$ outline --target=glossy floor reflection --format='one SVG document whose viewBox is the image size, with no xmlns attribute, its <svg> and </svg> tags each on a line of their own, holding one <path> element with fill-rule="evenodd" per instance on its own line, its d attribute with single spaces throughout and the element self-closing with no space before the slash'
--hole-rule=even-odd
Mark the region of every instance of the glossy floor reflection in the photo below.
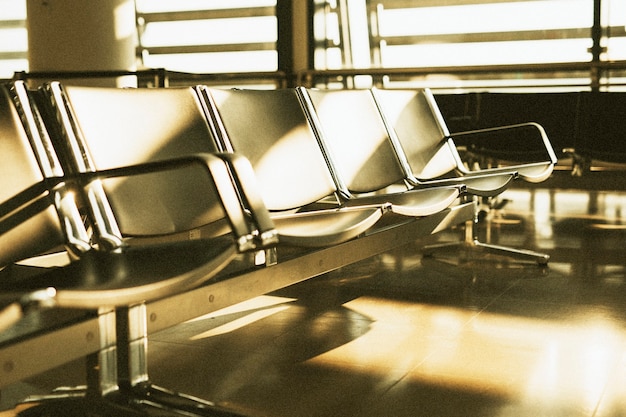
<svg viewBox="0 0 626 417">
<path fill-rule="evenodd" d="M 403 416 L 535 416 L 626 416 L 626 225 L 621 212 L 626 209 L 626 194 L 513 190 L 504 195 L 510 202 L 480 230 L 481 240 L 546 252 L 553 257 L 547 268 L 489 255 L 451 253 L 441 257 L 423 258 L 417 244 L 206 316 L 153 335 L 150 339 L 150 373 L 155 383 L 229 406 L 253 416 L 297 417 L 330 416 L 360 417 Z M 79 373 L 80 364 L 69 364 L 60 372 L 50 372 L 12 389 L 45 390 Z M 436 240 L 460 239 L 461 230 L 442 233 Z"/>
</svg>

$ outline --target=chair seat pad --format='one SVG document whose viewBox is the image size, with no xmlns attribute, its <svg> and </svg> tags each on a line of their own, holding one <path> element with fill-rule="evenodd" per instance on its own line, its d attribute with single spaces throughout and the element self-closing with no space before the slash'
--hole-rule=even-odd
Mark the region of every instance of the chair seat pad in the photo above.
<svg viewBox="0 0 626 417">
<path fill-rule="evenodd" d="M 211 278 L 233 259 L 237 253 L 232 240 L 228 236 L 209 240 L 191 240 L 172 243 L 128 248 L 120 252 L 106 252 L 90 251 L 78 260 L 62 267 L 57 267 L 35 275 L 25 277 L 17 272 L 11 275 L 11 268 L 3 271 L 0 283 L 0 291 L 14 293 L 26 293 L 52 287 L 56 293 L 51 303 L 57 307 L 93 309 L 91 308 L 126 306 L 170 296 L 197 287 Z"/>
<path fill-rule="evenodd" d="M 284 244 L 307 247 L 320 247 L 338 244 L 352 239 L 362 234 L 372 227 L 382 216 L 383 212 L 381 207 L 356 207 L 348 208 L 320 210 L 273 216 L 272 219 L 279 234 L 279 241 Z"/>
<path fill-rule="evenodd" d="M 458 180 L 466 186 L 466 193 L 483 197 L 491 197 L 499 195 L 507 189 L 515 177 L 515 175 L 511 173 L 503 173 L 505 174 L 485 175 L 476 176 L 466 175 Z"/>
<path fill-rule="evenodd" d="M 548 179 L 553 172 L 554 164 L 549 162 L 547 163 L 542 163 L 536 164 L 520 167 L 517 171 L 520 177 L 529 182 L 536 183 L 542 182 Z"/>
<path fill-rule="evenodd" d="M 437 188 L 414 189 L 396 193 L 371 195 L 354 198 L 346 202 L 347 206 L 360 205 L 372 205 L 376 204 L 385 205 L 389 205 L 391 211 L 397 214 L 414 217 L 419 217 L 431 215 L 442 211 L 447 208 L 455 202 L 459 196 L 460 192 L 458 187 L 435 187 Z"/>
</svg>

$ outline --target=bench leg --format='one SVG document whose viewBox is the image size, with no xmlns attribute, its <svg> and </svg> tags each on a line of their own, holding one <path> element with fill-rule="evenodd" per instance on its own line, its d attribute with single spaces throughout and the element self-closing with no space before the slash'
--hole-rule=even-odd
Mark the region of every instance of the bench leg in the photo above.
<svg viewBox="0 0 626 417">
<path fill-rule="evenodd" d="M 147 362 L 148 346 L 147 323 L 147 316 L 145 303 L 134 307 L 117 309 L 117 342 L 118 348 L 117 367 L 119 390 L 118 394 L 123 402 L 135 408 L 157 409 L 187 416 L 218 417 L 243 417 L 243 416 L 220 407 L 211 402 L 154 385 L 149 379 Z"/>
<path fill-rule="evenodd" d="M 145 303 L 127 308 L 120 308 L 100 315 L 100 328 L 101 350 L 87 358 L 87 382 L 86 386 L 58 388 L 50 395 L 28 397 L 19 407 L 25 409 L 18 414 L 22 417 L 83 417 L 87 415 L 94 417 L 166 417 L 170 416 L 203 417 L 245 417 L 242 415 L 220 407 L 211 402 L 165 389 L 152 384 L 149 379 L 147 369 L 147 349 L 148 345 L 146 307 Z"/>
<path fill-rule="evenodd" d="M 476 209 L 474 219 L 465 222 L 464 240 L 457 242 L 452 242 L 425 246 L 422 250 L 423 255 L 428 257 L 435 256 L 435 253 L 444 250 L 449 250 L 453 249 L 461 251 L 470 256 L 477 252 L 482 251 L 504 256 L 508 256 L 521 261 L 533 261 L 542 266 L 547 265 L 550 257 L 546 254 L 530 250 L 515 248 L 487 243 L 480 242 L 476 236 L 475 230 L 475 226 L 478 222 L 478 212 Z"/>
</svg>

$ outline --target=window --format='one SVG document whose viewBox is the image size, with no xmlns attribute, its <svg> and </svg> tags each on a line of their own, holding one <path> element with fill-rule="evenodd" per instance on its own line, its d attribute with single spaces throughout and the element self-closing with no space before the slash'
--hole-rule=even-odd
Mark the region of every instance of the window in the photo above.
<svg viewBox="0 0 626 417">
<path fill-rule="evenodd" d="M 365 87 L 374 84 L 424 86 L 451 91 L 523 89 L 527 91 L 584 90 L 596 86 L 603 90 L 626 90 L 626 0 L 603 0 L 600 16 L 599 54 L 592 54 L 595 0 L 377 0 L 309 0 L 313 11 L 313 65 L 315 70 L 368 69 L 394 69 L 383 76 L 361 75 L 351 77 L 352 84 Z M 139 67 L 227 77 L 239 74 L 266 74 L 278 71 L 278 24 L 276 14 L 277 0 L 136 0 Z M 28 71 L 26 16 L 26 0 L 0 0 L 0 78 L 11 78 L 16 71 Z M 345 84 L 346 78 L 327 81 Z"/>
<path fill-rule="evenodd" d="M 591 72 L 594 18 L 594 0 L 449 0 L 445 2 L 431 0 L 316 0 L 315 47 L 315 69 L 392 69 L 381 82 L 386 86 L 415 85 L 454 90 L 497 90 L 522 88 L 526 90 L 565 89 L 588 89 L 593 81 Z M 622 0 L 603 0 L 602 5 L 602 62 L 626 60 L 626 3 Z M 623 71 L 606 71 L 601 82 L 617 84 Z M 354 31 L 358 20 L 367 23 L 367 39 L 355 38 Z M 369 59 L 357 61 L 353 57 L 366 55 Z"/>
<path fill-rule="evenodd" d="M 603 1 L 602 22 L 604 29 L 601 45 L 606 51 L 601 55 L 601 59 L 606 62 L 615 61 L 622 61 L 626 60 L 626 3 L 622 0 L 607 0 Z M 621 69 L 606 71 L 605 78 L 601 81 L 608 85 L 607 90 L 614 91 L 626 91 L 626 71 Z"/>
<path fill-rule="evenodd" d="M 276 0 L 240 0 L 236 2 L 225 0 L 179 0 L 175 2 L 168 0 L 137 0 L 136 5 L 139 25 L 140 55 L 144 66 L 152 68 L 164 68 L 175 71 L 202 73 L 265 72 L 277 71 L 278 61 L 276 49 L 277 33 L 277 23 L 275 10 Z"/>
<path fill-rule="evenodd" d="M 405 8 L 385 8 L 382 2 L 377 4 L 374 18 L 378 27 L 378 36 L 374 37 L 374 52 L 382 67 L 423 66 L 435 67 L 439 66 L 498 65 L 558 62 L 588 62 L 591 56 L 588 50 L 591 46 L 590 31 L 593 24 L 593 0 L 544 0 L 515 2 Z"/>
<path fill-rule="evenodd" d="M 215 74 L 226 73 L 271 72 L 277 70 L 278 62 L 276 47 L 277 37 L 276 0 L 240 0 L 233 2 L 226 0 L 179 0 L 175 2 L 168 0 L 136 0 L 138 37 L 139 43 L 138 49 L 139 65 L 148 68 L 164 68 L 170 71 Z M 16 71 L 28 71 L 26 16 L 26 0 L 0 0 L 0 78 L 11 78 Z"/>
<path fill-rule="evenodd" d="M 28 62 L 27 55 L 28 47 L 26 25 L 26 4 L 24 0 L 20 1 L 12 0 L 0 0 L 0 78 L 11 78 L 15 72 L 28 70 Z"/>
</svg>

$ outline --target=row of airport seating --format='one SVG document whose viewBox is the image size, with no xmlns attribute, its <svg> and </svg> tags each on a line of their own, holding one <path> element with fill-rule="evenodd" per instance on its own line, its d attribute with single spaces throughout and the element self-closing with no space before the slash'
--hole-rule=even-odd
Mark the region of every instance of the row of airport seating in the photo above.
<svg viewBox="0 0 626 417">
<path fill-rule="evenodd" d="M 548 178 L 557 160 L 543 128 L 534 122 L 464 133 L 455 136 L 488 137 L 495 131 L 524 132 L 535 160 L 509 160 L 497 167 L 468 166 L 449 132 L 429 90 L 319 90 L 300 88 L 270 90 L 218 89 L 201 86 L 183 88 L 127 89 L 68 86 L 53 81 L 35 90 L 18 81 L 1 87 L 0 108 L 0 200 L 0 295 L 6 304 L 0 315 L 1 336 L 9 334 L 17 321 L 46 308 L 92 310 L 99 320 L 98 372 L 90 385 L 50 399 L 33 399 L 48 413 L 62 414 L 77 401 L 101 415 L 143 415 L 145 407 L 185 415 L 234 415 L 207 402 L 172 393 L 151 384 L 145 367 L 149 304 L 218 284 L 237 290 L 236 280 L 252 279 L 258 291 L 246 290 L 242 298 L 312 277 L 319 273 L 464 222 L 469 227 L 476 221 L 476 198 L 496 198 L 515 180 L 539 182 Z M 549 257 L 531 251 L 490 248 L 546 264 Z M 276 277 L 272 288 L 256 279 L 257 274 L 282 275 L 291 275 L 287 280 Z M 58 255 L 66 260 L 60 265 L 40 266 Z M 183 308 L 198 316 L 203 307 L 192 305 Z M 0 348 L 15 342 L 0 337 Z M 466 243 L 479 245 L 471 233 Z M 361 247 L 359 255 L 349 254 Z"/>
</svg>

